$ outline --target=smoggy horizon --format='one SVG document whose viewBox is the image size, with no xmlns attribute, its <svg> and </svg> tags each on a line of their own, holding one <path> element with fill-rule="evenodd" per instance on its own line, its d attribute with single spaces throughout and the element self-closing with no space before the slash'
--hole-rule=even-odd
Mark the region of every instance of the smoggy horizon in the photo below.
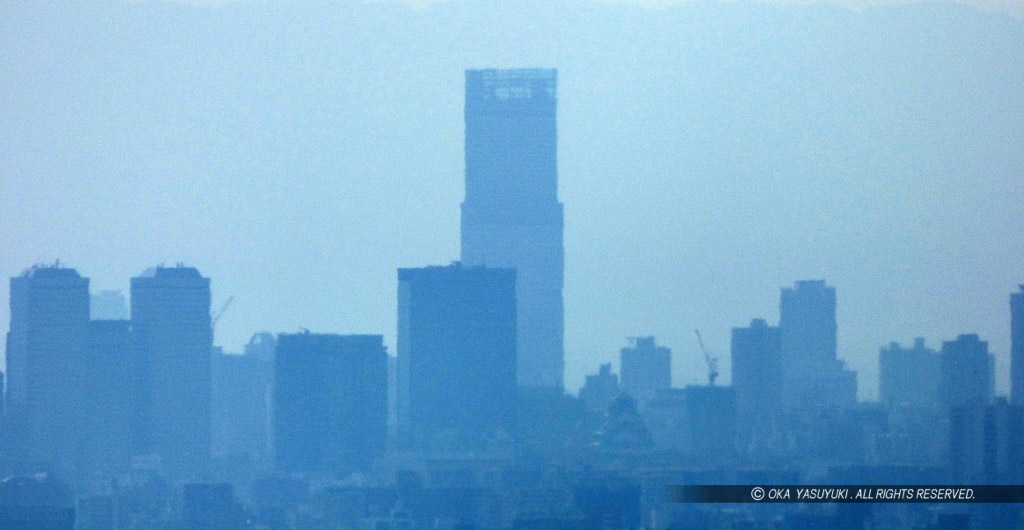
<svg viewBox="0 0 1024 530">
<path fill-rule="evenodd" d="M 235 299 L 218 323 L 214 343 L 235 352 L 257 331 L 383 334 L 390 354 L 395 354 L 397 268 L 447 264 L 460 258 L 459 204 L 464 200 L 463 134 L 463 71 L 471 68 L 533 67 L 558 68 L 558 194 L 565 220 L 565 385 L 573 390 L 603 362 L 617 362 L 627 337 L 653 335 L 673 352 L 673 385 L 703 382 L 707 374 L 692 331 L 699 328 L 729 383 L 729 332 L 759 317 L 778 324 L 780 290 L 800 280 L 824 279 L 837 290 L 838 354 L 857 373 L 861 399 L 876 398 L 878 347 L 923 336 L 934 349 L 964 333 L 978 333 L 996 356 L 997 393 L 1008 393 L 1009 296 L 1024 279 L 1024 217 L 1019 195 L 1024 147 L 1024 67 L 1011 43 L 1024 41 L 1024 21 L 946 4 L 881 7 L 854 12 L 834 7 L 696 4 L 661 11 L 598 3 L 568 14 L 532 4 L 521 10 L 481 1 L 416 8 L 382 4 L 317 4 L 307 7 L 242 3 L 212 10 L 192 6 L 100 2 L 57 9 L 46 3 L 12 3 L 0 8 L 0 76 L 6 96 L 0 103 L 0 270 L 10 278 L 36 262 L 60 260 L 91 280 L 91 290 L 128 289 L 128 279 L 159 263 L 185 262 L 212 280 L 212 308 Z M 0 309 L 0 332 L 8 331 L 7 298 Z"/>
</svg>

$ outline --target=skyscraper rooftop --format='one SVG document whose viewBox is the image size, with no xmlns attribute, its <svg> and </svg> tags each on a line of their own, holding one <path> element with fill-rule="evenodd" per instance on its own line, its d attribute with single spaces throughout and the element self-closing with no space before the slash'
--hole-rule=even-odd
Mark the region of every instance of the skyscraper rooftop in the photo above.
<svg viewBox="0 0 1024 530">
<path fill-rule="evenodd" d="M 148 268 L 137 277 L 142 278 L 174 278 L 178 279 L 189 278 L 197 279 L 202 277 L 197 269 L 193 267 L 187 267 L 179 263 L 175 267 L 169 267 L 159 266 Z"/>
<path fill-rule="evenodd" d="M 79 273 L 74 269 L 61 266 L 59 261 L 52 265 L 48 265 L 42 264 L 34 265 L 24 270 L 20 276 L 26 278 L 44 278 L 48 279 L 67 278 L 80 278 Z"/>
<path fill-rule="evenodd" d="M 487 69 L 485 70 L 470 70 L 466 71 L 467 89 L 467 106 L 473 102 L 499 100 L 545 99 L 554 102 L 556 97 L 557 69 L 509 69 L 505 70 Z"/>
</svg>

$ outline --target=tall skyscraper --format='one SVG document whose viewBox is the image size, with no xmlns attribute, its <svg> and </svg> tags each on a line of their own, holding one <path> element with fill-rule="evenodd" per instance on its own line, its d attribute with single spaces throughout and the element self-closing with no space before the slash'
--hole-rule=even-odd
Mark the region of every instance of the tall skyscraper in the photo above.
<svg viewBox="0 0 1024 530">
<path fill-rule="evenodd" d="M 557 197 L 556 70 L 516 69 L 512 70 L 470 70 L 466 72 L 465 127 L 466 192 L 461 211 L 461 259 L 465 265 L 516 268 L 517 301 L 518 385 L 562 388 L 564 365 L 563 330 L 563 208 Z"/>
<path fill-rule="evenodd" d="M 935 350 L 926 347 L 924 338 L 916 338 L 913 348 L 905 348 L 894 342 L 887 348 L 881 348 L 879 359 L 879 387 L 881 400 L 888 405 L 936 406 L 940 404 L 939 387 L 941 368 L 941 358 Z"/>
<path fill-rule="evenodd" d="M 780 328 L 770 326 L 762 319 L 754 319 L 748 328 L 733 328 L 731 344 L 732 385 L 734 390 L 738 427 L 737 431 L 744 446 L 767 444 L 774 427 L 774 418 L 779 410 L 782 377 L 780 351 Z"/>
<path fill-rule="evenodd" d="M 211 414 L 210 406 L 212 334 L 210 307 L 210 279 L 202 277 L 197 269 L 180 265 L 173 267 L 158 266 L 147 270 L 131 280 L 131 316 L 138 386 L 136 399 L 140 409 L 136 411 L 136 454 L 153 454 L 160 457 L 163 469 L 174 476 L 185 477 L 202 471 L 209 462 Z"/>
<path fill-rule="evenodd" d="M 669 348 L 656 345 L 654 337 L 630 337 L 628 346 L 620 350 L 621 389 L 635 399 L 641 410 L 661 390 L 671 388 L 671 352 Z"/>
<path fill-rule="evenodd" d="M 463 266 L 457 263 L 450 266 L 398 270 L 398 364 L 400 437 L 416 448 L 439 448 L 455 450 L 479 448 L 488 437 L 502 432 L 510 434 L 514 418 L 516 395 L 516 274 L 514 270 Z"/>
<path fill-rule="evenodd" d="M 81 376 L 88 338 L 89 314 L 89 279 L 80 277 L 76 270 L 57 266 L 33 266 L 10 281 L 10 329 L 7 336 L 7 409 L 11 435 L 18 437 L 13 443 L 19 454 L 17 460 L 26 465 L 25 471 L 34 472 L 49 468 L 65 476 L 74 472 L 75 456 L 81 407 Z"/>
<path fill-rule="evenodd" d="M 126 320 L 91 320 L 89 324 L 88 354 L 82 370 L 83 380 L 81 399 L 84 411 L 80 433 L 82 437 L 80 457 L 87 471 L 108 477 L 127 468 L 131 457 L 130 447 L 134 393 L 132 365 L 133 355 L 130 322 Z"/>
<path fill-rule="evenodd" d="M 277 466 L 283 471 L 319 472 L 343 474 L 359 470 L 368 470 L 373 459 L 384 453 L 387 430 L 387 355 L 381 335 L 346 335 L 306 333 L 279 335 L 275 357 L 274 424 Z"/>
<path fill-rule="evenodd" d="M 783 385 L 783 406 L 789 409 L 824 406 L 849 405 L 856 402 L 856 374 L 845 369 L 844 363 L 837 359 L 837 340 L 836 295 L 835 288 L 827 286 L 825 280 L 796 281 L 795 288 L 782 288 L 780 310 L 780 337 Z"/>
<path fill-rule="evenodd" d="M 1010 300 L 1011 312 L 1011 402 L 1016 405 L 1024 405 L 1024 284 L 1021 284 L 1019 292 L 1011 294 Z"/>
<path fill-rule="evenodd" d="M 988 341 L 981 341 L 977 334 L 960 334 L 955 341 L 944 341 L 941 353 L 941 370 L 940 391 L 944 406 L 955 407 L 969 405 L 987 406 L 994 398 L 994 360 L 988 349 Z"/>
</svg>

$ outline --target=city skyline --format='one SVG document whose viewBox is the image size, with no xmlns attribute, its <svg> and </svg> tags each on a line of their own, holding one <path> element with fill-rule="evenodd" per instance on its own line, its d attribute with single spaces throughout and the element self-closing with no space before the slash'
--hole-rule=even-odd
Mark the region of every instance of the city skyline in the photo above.
<svg viewBox="0 0 1024 530">
<path fill-rule="evenodd" d="M 28 249 L 86 250 L 12 274 L 0 434 L 0 527 L 249 529 L 674 530 L 693 528 L 1016 528 L 1024 518 L 1024 405 L 1024 292 L 1003 291 L 1000 283 L 1020 273 L 1019 194 L 993 194 L 993 184 L 1017 191 L 1023 169 L 1011 139 L 985 146 L 984 134 L 1024 132 L 1024 105 L 987 116 L 988 104 L 1024 102 L 1024 92 L 965 100 L 962 74 L 934 78 L 934 42 L 919 66 L 899 55 L 903 76 L 872 69 L 877 49 L 847 63 L 794 66 L 821 58 L 777 48 L 775 61 L 792 61 L 789 79 L 753 54 L 716 41 L 741 32 L 690 29 L 692 60 L 713 58 L 702 75 L 669 60 L 609 65 L 591 57 L 563 71 L 559 59 L 519 57 L 514 68 L 464 68 L 462 119 L 454 118 L 448 65 L 418 78 L 415 68 L 374 78 L 373 46 L 349 70 L 311 56 L 262 65 L 183 59 L 183 86 L 199 92 L 164 94 L 180 111 L 141 135 L 117 141 L 120 99 L 88 98 L 66 112 L 109 107 L 104 132 L 76 136 L 77 119 L 55 131 L 81 142 L 45 160 L 58 166 L 80 157 L 67 181 L 50 189 L 31 177 L 43 164 L 27 146 L 33 132 L 17 128 L 11 148 L 0 139 L 0 165 L 9 153 L 17 221 L 45 198 L 47 221 Z M 99 271 L 108 275 L 150 251 L 180 254 L 128 277 L 128 294 L 93 280 L 91 255 L 120 261 Z M 461 203 L 443 186 L 452 168 L 435 158 L 452 121 L 463 122 Z M 775 16 L 769 34 L 788 35 L 789 13 L 745 3 L 719 9 L 694 4 L 696 14 Z M 189 67 L 237 78 L 246 97 L 222 101 Z M 274 29 L 289 25 L 286 5 L 240 5 L 219 15 L 272 14 Z M 945 81 L 961 114 L 931 99 L 943 86 L 914 99 L 915 81 Z M 879 495 L 806 505 L 808 492 L 849 492 L 857 484 Z M 323 11 L 376 13 L 379 5 L 330 4 Z M 845 109 L 817 91 L 827 89 L 862 98 Z M 156 92 L 133 87 L 138 121 Z M 458 240 L 458 253 L 434 256 L 440 236 Z M 458 228 L 430 220 L 440 210 L 459 213 Z M 916 505 L 893 504 L 885 491 L 910 492 Z M 999 308 L 998 317 L 974 310 L 976 295 Z M 1014 402 L 996 388 L 997 374 L 1012 381 Z M 160 69 L 125 74 L 126 89 Z M 1012 365 L 995 350 L 1004 340 L 1013 343 Z M 836 12 L 815 8 L 800 13 L 835 21 Z M 730 81 L 728 61 L 752 61 Z M 614 333 L 620 362 L 602 355 Z M 480 0 L 451 9 L 504 9 Z M 908 326 L 915 329 L 912 349 L 899 345 Z M 1004 253 L 1005 261 L 985 260 L 988 245 Z M 115 183 L 93 181 L 106 163 Z M 242 350 L 225 344 L 241 333 L 249 337 Z M 341 43 L 358 30 L 318 38 Z M 34 232 L 15 222 L 15 242 Z M 25 128 L 54 126 L 41 114 Z M 433 112 L 437 123 L 417 122 L 418 112 Z M 198 10 L 167 6 L 171 18 Z M 718 106 L 697 87 L 719 90 Z M 160 137 L 182 125 L 193 135 Z M 49 194 L 71 194 L 78 202 L 56 202 Z M 877 369 L 882 400 L 870 388 Z M 880 348 L 863 344 L 885 333 Z"/>
<path fill-rule="evenodd" d="M 469 16 L 508 16 L 507 24 L 485 37 L 461 27 L 441 46 L 420 26 L 440 15 L 432 9 L 401 23 L 380 6 L 342 6 L 307 12 L 243 5 L 210 13 L 206 26 L 197 26 L 186 6 L 160 11 L 168 47 L 184 54 L 173 60 L 138 32 L 137 14 L 155 12 L 152 5 L 101 4 L 57 16 L 70 40 L 50 39 L 34 50 L 5 47 L 3 69 L 17 107 L 2 105 L 0 118 L 13 125 L 0 148 L 9 168 L 0 175 L 2 272 L 11 277 L 33 262 L 62 258 L 91 278 L 94 290 L 127 289 L 127 279 L 148 263 L 187 261 L 213 279 L 213 307 L 237 296 L 218 326 L 217 344 L 238 352 L 254 331 L 294 331 L 300 325 L 327 332 L 378 332 L 394 348 L 394 268 L 415 264 L 448 263 L 458 256 L 458 205 L 462 197 L 462 71 L 468 67 L 533 65 L 560 68 L 560 200 L 566 204 L 566 387 L 573 390 L 602 362 L 613 361 L 626 336 L 653 335 L 673 350 L 676 385 L 703 381 L 705 370 L 691 329 L 701 328 L 710 349 L 725 360 L 730 330 L 757 317 L 778 323 L 778 289 L 800 279 L 825 279 L 838 289 L 838 357 L 858 372 L 862 398 L 875 397 L 878 347 L 923 336 L 932 344 L 977 332 L 997 358 L 997 393 L 1007 393 L 1009 341 L 1005 294 L 1020 282 L 1019 205 L 1008 199 L 1019 185 L 1020 119 L 1019 63 L 1005 45 L 1024 34 L 1017 19 L 942 7 L 872 9 L 861 14 L 811 7 L 764 10 L 756 6 L 689 6 L 670 12 L 646 34 L 621 30 L 616 7 L 599 7 L 590 15 L 568 14 L 564 23 L 535 5 L 522 14 L 471 5 L 446 7 Z M 296 28 L 322 15 L 324 27 L 349 28 L 341 20 L 385 21 L 395 30 L 378 37 L 345 31 L 294 39 Z M 797 40 L 774 36 L 761 48 L 714 32 L 738 26 L 760 35 L 797 24 Z M 361 39 L 387 49 L 390 42 L 411 50 L 438 49 L 438 57 L 413 64 L 410 56 L 382 57 L 355 42 Z M 15 37 L 36 29 L 33 7 L 8 5 L 4 23 Z M 248 61 L 247 49 L 284 42 L 307 59 Z M 78 40 L 80 50 L 130 49 L 105 67 L 64 46 Z M 832 60 L 881 88 L 821 81 L 833 73 Z M 242 12 L 254 16 L 249 37 L 230 40 L 231 17 Z M 908 50 L 901 83 L 869 66 L 877 62 L 891 71 L 896 50 Z M 244 71 L 273 72 L 279 81 L 201 66 L 235 59 Z M 47 89 L 62 72 L 79 81 L 62 92 Z M 657 16 L 630 9 L 623 14 L 641 26 Z M 871 24 L 889 18 L 908 22 L 886 33 Z M 962 16 L 978 26 L 922 23 Z M 48 117 L 40 108 L 67 108 L 65 122 Z M 107 17 L 126 23 L 96 38 Z M 260 18 L 277 12 L 288 14 L 272 26 Z M 0 304 L 0 326 L 7 326 L 7 304 Z M 203 46 L 182 38 L 198 30 Z M 944 43 L 922 51 L 936 33 Z M 378 108 L 398 109 L 403 119 L 379 112 Z M 960 113 L 938 112 L 955 100 Z M 180 103 L 182 94 L 196 94 L 189 107 Z M 635 64 L 635 75 L 624 76 L 623 64 Z M 516 46 L 524 34 L 536 44 Z"/>
</svg>

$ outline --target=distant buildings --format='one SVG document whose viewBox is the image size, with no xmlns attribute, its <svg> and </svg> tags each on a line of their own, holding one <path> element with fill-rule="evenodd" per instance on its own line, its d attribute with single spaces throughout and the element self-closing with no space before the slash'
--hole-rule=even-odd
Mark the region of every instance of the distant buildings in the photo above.
<svg viewBox="0 0 1024 530">
<path fill-rule="evenodd" d="M 694 445 L 691 441 L 691 434 L 687 402 L 687 389 L 674 388 L 660 390 L 655 397 L 648 402 L 643 413 L 643 421 L 649 430 L 653 444 L 657 449 L 678 452 L 692 452 Z"/>
<path fill-rule="evenodd" d="M 89 340 L 89 279 L 81 277 L 74 269 L 55 266 L 33 266 L 10 280 L 10 330 L 7 336 L 6 354 L 7 368 L 7 408 L 9 432 L 15 439 L 11 441 L 19 457 L 18 461 L 31 472 L 50 469 L 66 477 L 75 471 L 82 404 L 81 399 L 83 362 Z"/>
<path fill-rule="evenodd" d="M 774 429 L 774 420 L 780 412 L 780 395 L 782 380 L 780 328 L 770 326 L 762 319 L 754 319 L 748 328 L 733 328 L 731 342 L 732 386 L 734 390 L 739 436 L 744 445 L 753 444 L 764 444 Z"/>
<path fill-rule="evenodd" d="M 83 385 L 79 399 L 82 403 L 84 412 L 80 432 L 82 436 L 80 460 L 94 478 L 113 476 L 127 467 L 131 457 L 131 432 L 133 421 L 135 390 L 133 366 L 133 352 L 130 322 L 126 320 L 91 320 L 89 324 L 89 334 L 86 359 L 82 366 Z"/>
<path fill-rule="evenodd" d="M 895 342 L 880 349 L 879 362 L 879 390 L 881 400 L 889 406 L 903 405 L 933 407 L 941 404 L 939 390 L 941 367 L 941 358 L 935 350 L 926 347 L 924 338 L 916 338 L 913 348 L 904 348 Z"/>
<path fill-rule="evenodd" d="M 657 395 L 658 391 L 671 388 L 671 352 L 669 348 L 656 345 L 654 337 L 629 337 L 629 345 L 620 350 L 621 389 L 636 400 L 639 408 L 643 409 L 646 404 Z"/>
<path fill-rule="evenodd" d="M 1020 292 L 1012 293 L 1010 297 L 1011 319 L 1011 402 L 1016 405 L 1024 405 L 1024 285 L 1020 285 Z"/>
<path fill-rule="evenodd" d="M 563 208 L 557 196 L 556 70 L 521 69 L 517 70 L 470 70 L 466 72 L 465 125 L 466 188 L 461 217 L 461 260 L 465 265 L 514 268 L 517 272 L 518 382 L 519 386 L 562 387 L 564 364 L 563 331 Z"/>
<path fill-rule="evenodd" d="M 788 409 L 850 405 L 856 403 L 856 373 L 845 369 L 844 362 L 837 360 L 837 348 L 836 297 L 835 288 L 827 286 L 824 280 L 796 281 L 795 288 L 782 288 L 779 326 L 780 334 L 783 386 L 783 406 Z"/>
<path fill-rule="evenodd" d="M 704 385 L 689 385 L 684 390 L 691 451 L 704 461 L 720 463 L 727 461 L 735 455 L 736 445 L 736 417 L 735 394 L 731 387 Z"/>
<path fill-rule="evenodd" d="M 601 364 L 598 374 L 586 376 L 586 382 L 579 392 L 579 397 L 588 411 L 595 413 L 602 413 L 606 411 L 609 404 L 620 392 L 618 377 L 611 370 L 611 363 Z"/>
<path fill-rule="evenodd" d="M 175 476 L 188 476 L 202 472 L 208 466 L 210 446 L 211 412 L 210 406 L 212 333 L 210 307 L 210 279 L 201 276 L 197 269 L 179 265 L 174 267 L 154 267 L 131 279 L 131 318 L 137 365 L 137 454 L 151 454 L 159 456 L 164 470 Z"/>
<path fill-rule="evenodd" d="M 668 451 L 685 462 L 705 465 L 718 465 L 733 461 L 737 451 L 737 414 L 734 390 L 730 387 L 705 385 L 689 385 L 684 388 L 663 389 L 649 402 L 643 413 L 643 422 L 648 427 L 654 445 L 657 449 Z"/>
<path fill-rule="evenodd" d="M 988 405 L 994 397 L 994 358 L 989 354 L 987 341 L 980 341 L 977 334 L 960 334 L 955 341 L 944 341 L 941 354 L 941 369 L 940 392 L 943 405 L 950 407 L 956 407 L 968 405 Z"/>
<path fill-rule="evenodd" d="M 450 266 L 398 270 L 398 363 L 400 435 L 404 442 L 418 448 L 470 449 L 480 447 L 487 438 L 511 432 L 516 402 L 516 272 L 512 270 L 464 266 L 457 263 Z"/>
<path fill-rule="evenodd" d="M 1024 462 L 1020 458 L 1024 448 L 1024 408 L 1009 404 L 1005 398 L 1000 398 L 991 404 L 971 403 L 952 408 L 950 423 L 950 474 L 953 482 L 963 484 L 1011 484 L 1018 485 L 1024 483 Z"/>
<path fill-rule="evenodd" d="M 374 459 L 383 454 L 386 442 L 387 422 L 387 354 L 380 335 L 340 335 L 306 333 L 278 335 L 274 364 L 274 429 L 277 468 L 287 472 L 329 473 L 342 476 L 350 472 L 367 470 Z"/>
<path fill-rule="evenodd" d="M 90 318 L 93 320 L 128 320 L 130 316 L 128 306 L 124 296 L 120 290 L 104 290 L 90 296 Z"/>
<path fill-rule="evenodd" d="M 270 404 L 273 385 L 275 338 L 267 332 L 253 335 L 243 354 L 225 354 L 220 347 L 215 347 L 211 363 L 212 386 L 211 401 L 212 428 L 211 433 L 211 456 L 247 461 L 261 468 L 270 465 Z"/>
<path fill-rule="evenodd" d="M 227 530 L 245 528 L 244 519 L 240 505 L 235 501 L 232 485 L 223 483 L 193 483 L 184 485 L 183 492 L 182 507 L 184 527 L 193 530 Z"/>
</svg>

